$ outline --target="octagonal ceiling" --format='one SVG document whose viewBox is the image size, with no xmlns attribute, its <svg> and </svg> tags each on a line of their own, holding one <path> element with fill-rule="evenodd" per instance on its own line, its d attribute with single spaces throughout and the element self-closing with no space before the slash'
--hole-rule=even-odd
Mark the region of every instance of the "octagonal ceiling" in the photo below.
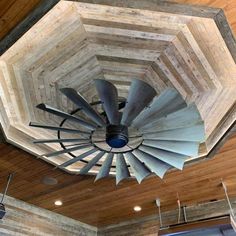
<svg viewBox="0 0 236 236">
<path fill-rule="evenodd" d="M 61 122 L 59 118 L 36 109 L 36 105 L 43 102 L 67 112 L 71 112 L 75 107 L 58 89 L 65 87 L 72 87 L 80 93 L 90 102 L 98 99 L 92 79 L 104 78 L 115 84 L 119 91 L 119 96 L 126 97 L 132 79 L 137 78 L 145 81 L 152 85 L 158 93 L 169 87 L 175 88 L 188 103 L 193 102 L 197 105 L 205 124 L 206 138 L 199 151 L 199 156 L 207 154 L 235 120 L 236 80 L 236 73 L 234 39 L 224 34 L 224 28 L 227 24 L 226 20 L 218 9 L 194 7 L 179 8 L 170 3 L 155 3 L 151 1 L 113 1 L 60 1 L 10 48 L 1 56 L 0 67 L 1 123 L 8 140 L 37 155 L 61 148 L 56 144 L 41 144 L 37 146 L 31 142 L 36 138 L 54 138 L 56 133 L 29 127 L 29 121 L 57 125 Z M 47 161 L 57 165 L 72 157 L 63 155 L 49 159 L 42 157 Z M 68 167 L 68 171 L 77 172 L 85 163 L 77 163 L 72 167 Z M 90 172 L 96 172 L 98 167 L 94 167 Z M 221 26 L 219 22 L 218 15 L 221 17 Z"/>
</svg>

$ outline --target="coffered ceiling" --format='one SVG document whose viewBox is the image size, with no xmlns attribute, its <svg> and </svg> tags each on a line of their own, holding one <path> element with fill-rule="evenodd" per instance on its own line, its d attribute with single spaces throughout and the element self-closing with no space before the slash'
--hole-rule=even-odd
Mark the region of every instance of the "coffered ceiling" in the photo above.
<svg viewBox="0 0 236 236">
<path fill-rule="evenodd" d="M 5 180 L 9 172 L 15 172 L 14 181 L 10 184 L 9 195 L 82 221 L 99 226 L 156 213 L 155 198 L 159 197 L 162 203 L 163 211 L 176 208 L 176 195 L 178 191 L 182 203 L 188 205 L 224 198 L 224 193 L 220 185 L 222 177 L 228 187 L 230 196 L 236 196 L 235 187 L 235 137 L 232 137 L 213 159 L 187 166 L 182 172 L 175 170 L 169 172 L 163 181 L 155 177 L 147 178 L 140 186 L 133 180 L 127 180 L 116 187 L 113 177 L 93 184 L 94 176 L 72 176 L 59 170 L 53 170 L 51 166 L 8 144 L 1 144 L 0 163 L 1 187 L 5 186 Z M 49 68 L 51 74 L 54 67 L 49 67 L 50 56 L 57 55 L 52 65 L 66 64 L 61 57 L 68 53 L 69 46 L 73 49 L 75 54 L 79 53 L 75 39 L 69 37 L 70 28 L 60 28 L 55 22 L 55 30 L 58 26 L 58 36 L 68 34 L 67 47 L 59 48 L 63 43 L 46 48 L 47 42 L 64 42 L 66 38 L 57 38 L 49 28 L 45 26 L 42 32 L 35 27 L 35 36 L 28 36 L 28 42 L 24 38 L 20 40 L 10 49 L 11 55 L 6 52 L 1 58 L 2 73 L 0 82 L 5 86 L 1 90 L 1 111 L 4 128 L 9 139 L 20 144 L 22 148 L 40 153 L 51 147 L 42 147 L 36 150 L 34 146 L 29 146 L 32 140 L 31 136 L 35 137 L 53 135 L 41 133 L 37 130 L 28 130 L 28 121 L 35 117 L 36 111 L 33 106 L 42 101 L 54 104 L 54 100 L 46 100 L 45 96 L 32 101 L 29 94 L 40 94 L 40 84 L 43 91 L 44 82 L 31 83 L 37 81 L 31 72 L 27 72 L 25 68 L 35 65 L 34 71 L 38 73 L 43 71 L 44 67 Z M 223 8 L 232 29 L 236 33 L 236 4 L 234 0 L 223 1 L 213 0 L 176 0 L 177 4 L 170 13 L 175 15 L 192 15 L 200 21 L 205 19 L 215 27 L 209 28 L 221 31 L 216 34 L 220 39 L 224 38 L 226 43 L 221 42 L 225 51 L 229 50 L 227 54 L 231 65 L 233 64 L 231 56 L 234 56 L 234 41 L 228 40 L 224 31 L 231 37 L 228 25 L 221 11 L 203 7 L 183 6 L 178 3 L 202 5 Z M 108 78 L 115 81 L 117 77 L 122 78 L 122 83 L 129 80 L 129 74 L 147 74 L 142 78 L 152 84 L 153 75 L 159 82 L 160 76 L 153 68 L 152 63 L 141 55 L 138 59 L 124 57 L 128 54 L 122 53 L 122 55 L 111 57 L 104 55 L 91 56 L 98 64 L 99 71 L 103 70 Z M 138 34 L 137 41 L 135 36 L 133 53 L 137 51 L 135 45 L 140 45 L 140 37 L 153 42 L 161 39 L 151 37 L 159 35 L 159 27 L 145 27 L 140 19 L 131 23 L 122 23 L 122 16 L 117 23 L 117 16 L 110 25 L 104 26 L 103 23 L 111 20 L 95 20 L 92 13 L 86 24 L 91 28 L 104 28 L 111 27 L 116 34 L 114 41 L 122 41 L 122 46 L 111 44 L 112 40 L 108 40 L 110 47 L 126 47 L 124 43 L 125 36 L 120 33 L 132 30 Z M 6 36 L 37 4 L 39 0 L 23 1 L 1 0 L 0 5 L 1 24 L 0 37 Z M 205 68 L 195 51 L 192 42 L 188 43 L 187 37 L 180 32 L 181 37 L 172 36 L 174 42 L 182 42 L 177 44 L 170 43 L 169 47 L 176 50 L 170 53 L 174 53 L 180 48 L 175 45 L 189 45 L 183 49 L 191 53 L 191 60 L 200 68 Z M 208 56 L 204 41 L 200 40 L 197 44 L 208 64 L 217 76 L 224 75 L 213 69 L 220 63 L 227 66 L 227 61 L 222 57 L 212 61 L 216 52 L 211 52 Z M 224 117 L 207 137 L 214 137 L 213 133 L 219 133 L 222 128 L 226 129 L 235 117 L 233 106 L 227 113 L 223 102 L 218 109 L 225 112 Z M 151 1 L 131 1 L 138 9 L 146 6 L 146 11 L 156 11 L 152 4 L 148 7 Z M 57 178 L 59 185 L 47 186 L 42 183 L 43 176 L 49 176 Z M 208 45 L 218 50 L 215 44 L 209 42 L 209 38 L 213 41 L 213 36 L 208 34 L 208 27 L 204 37 L 208 38 Z M 42 52 L 36 47 L 32 48 L 34 40 L 41 40 Z M 58 198 L 62 199 L 64 203 L 63 207 L 55 207 L 53 203 Z M 134 204 L 141 205 L 143 209 L 140 213 L 133 213 Z M 60 21 L 60 18 L 49 17 L 50 12 L 47 16 L 49 23 Z M 166 52 L 168 46 L 160 53 L 162 58 L 170 58 Z M 199 71 L 209 79 L 209 70 L 203 69 Z M 89 98 L 85 88 L 78 86 L 78 90 Z M 222 92 L 235 85 L 227 82 L 227 86 L 222 86 Z M 165 3 L 159 10 L 166 12 L 169 4 Z M 79 16 L 73 12 L 80 25 L 84 18 Z M 122 9 L 127 7 L 124 2 L 116 1 Z M 100 37 L 95 36 L 97 40 L 104 36 L 102 32 L 96 32 Z M 21 70 L 18 66 L 24 64 L 28 59 L 28 64 Z M 148 50 L 152 50 L 153 44 L 145 44 Z M 136 10 L 129 10 L 134 17 L 138 14 Z M 165 81 L 164 85 L 176 87 L 170 80 L 168 85 Z M 52 86 L 50 91 L 60 96 Z M 47 36 L 47 32 L 55 38 L 50 40 Z M 71 12 L 78 11 L 78 8 L 73 6 Z M 22 103 L 26 95 L 28 96 L 27 103 Z M 201 37 L 190 36 L 195 41 Z M 120 88 L 120 92 L 128 93 L 125 89 Z M 192 19 L 187 24 L 187 29 L 191 25 Z M 73 52 L 67 54 L 69 58 L 73 56 Z M 92 43 L 98 46 L 102 47 L 101 43 Z M 167 71 L 158 69 L 164 75 Z M 41 24 L 42 30 L 44 24 L 39 22 L 36 26 Z M 162 16 L 162 20 L 166 22 L 166 17 Z M 200 29 L 205 29 L 202 22 Z M 41 114 L 43 122 L 46 119 Z M 191 31 L 196 32 L 195 26 Z M 205 100 L 208 105 L 209 97 Z M 106 38 L 111 35 L 105 33 Z M 39 59 L 35 53 L 37 49 Z M 39 39 L 44 33 L 44 38 Z M 217 117 L 217 112 L 212 121 Z M 140 2 L 144 3 L 140 8 Z M 233 80 L 233 76 L 227 79 Z M 191 96 L 187 96 L 190 102 Z M 212 120 L 208 120 L 209 126 Z M 27 74 L 26 78 L 21 76 Z M 217 22 L 217 29 L 214 22 Z M 146 48 L 139 48 L 141 51 Z M 30 111 L 28 107 L 33 107 Z M 29 57 L 28 52 L 32 53 Z M 78 70 L 80 66 L 78 61 Z M 36 88 L 31 90 L 32 86 Z"/>
</svg>

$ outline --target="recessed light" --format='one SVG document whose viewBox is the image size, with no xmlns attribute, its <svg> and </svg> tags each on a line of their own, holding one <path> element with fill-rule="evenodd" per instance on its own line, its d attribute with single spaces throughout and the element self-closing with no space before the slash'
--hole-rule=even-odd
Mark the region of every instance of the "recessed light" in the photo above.
<svg viewBox="0 0 236 236">
<path fill-rule="evenodd" d="M 136 206 L 132 209 L 134 209 L 134 211 L 138 212 L 142 210 L 143 209 L 139 206 Z"/>
<path fill-rule="evenodd" d="M 46 176 L 42 178 L 41 182 L 46 185 L 56 185 L 58 183 L 57 179 L 52 177 Z"/>
<path fill-rule="evenodd" d="M 53 203 L 57 206 L 61 206 L 63 204 L 62 201 L 58 200 L 57 200 Z"/>
</svg>

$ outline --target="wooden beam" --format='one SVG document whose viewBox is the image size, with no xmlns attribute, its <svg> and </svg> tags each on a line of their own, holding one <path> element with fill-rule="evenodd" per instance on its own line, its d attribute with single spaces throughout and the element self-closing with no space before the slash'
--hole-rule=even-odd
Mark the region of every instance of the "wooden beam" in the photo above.
<svg viewBox="0 0 236 236">
<path fill-rule="evenodd" d="M 102 5 L 106 5 L 116 7 L 128 8 L 139 9 L 155 11 L 168 13 L 184 15 L 189 16 L 204 17 L 209 18 L 213 18 L 220 10 L 219 8 L 215 8 L 204 6 L 196 6 L 188 4 L 183 4 L 166 1 L 148 0 L 117 0 L 115 1 L 111 0 L 69 0 L 69 1 L 85 3 Z"/>
<path fill-rule="evenodd" d="M 236 134 L 236 121 L 234 121 L 224 134 L 213 147 L 208 153 L 206 156 L 203 156 L 197 159 L 191 160 L 187 162 L 186 162 L 185 166 L 190 165 L 203 161 L 205 161 L 206 159 L 210 159 L 214 157 L 223 146 L 229 138 Z"/>
<path fill-rule="evenodd" d="M 0 143 L 6 143 L 6 141 L 7 139 L 1 124 L 0 125 Z"/>
<path fill-rule="evenodd" d="M 234 35 L 232 30 L 227 20 L 223 10 L 222 9 L 215 15 L 214 19 L 217 26 L 228 48 L 235 62 L 236 62 L 236 42 L 235 35 Z"/>
<path fill-rule="evenodd" d="M 236 134 L 236 121 L 233 122 L 233 123 L 227 131 L 216 144 L 208 154 L 207 154 L 206 158 L 210 158 L 214 157 L 224 144 L 232 135 Z"/>
</svg>

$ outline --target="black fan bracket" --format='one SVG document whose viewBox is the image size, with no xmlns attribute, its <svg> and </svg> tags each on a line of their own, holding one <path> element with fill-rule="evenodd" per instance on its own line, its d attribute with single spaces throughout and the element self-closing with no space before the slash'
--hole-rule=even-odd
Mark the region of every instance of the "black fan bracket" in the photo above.
<svg viewBox="0 0 236 236">
<path fill-rule="evenodd" d="M 112 149 L 108 151 L 103 149 L 99 147 L 94 143 L 92 141 L 92 136 L 94 132 L 93 129 L 90 134 L 89 139 L 91 140 L 90 144 L 94 147 L 98 149 L 100 151 L 105 151 L 106 153 L 110 153 L 111 151 L 115 154 L 118 154 L 122 152 L 113 152 Z M 122 98 L 120 98 L 119 101 L 119 110 L 123 109 L 125 106 L 127 102 L 126 99 Z M 126 153 L 131 152 L 136 149 L 138 149 L 141 144 L 142 146 L 143 141 L 143 139 L 138 146 L 134 148 L 131 148 L 129 145 L 128 147 L 132 149 L 130 150 L 124 151 L 121 153 Z M 100 101 L 96 101 L 89 104 L 92 106 L 96 106 L 102 104 L 103 102 L 99 100 Z M 82 108 L 77 108 L 69 113 L 72 115 L 73 115 L 80 111 L 82 111 Z M 63 126 L 68 119 L 64 118 L 59 125 L 60 127 L 64 127 Z M 59 142 L 60 146 L 64 149 L 68 149 L 67 148 L 63 143 L 64 142 Z M 58 129 L 57 134 L 58 139 L 61 139 L 61 131 L 59 130 Z M 74 158 L 77 156 L 72 153 L 73 152 L 68 152 L 69 155 Z M 99 114 L 103 116 L 105 117 L 106 116 L 105 112 L 103 112 Z M 103 165 L 99 164 L 95 164 L 95 166 L 101 167 Z M 81 160 L 81 162 L 87 163 L 89 162 L 85 160 Z M 113 165 L 111 167 L 113 168 L 117 167 Z M 142 135 L 139 136 L 142 137 Z M 128 165 L 127 165 L 128 167 L 130 166 Z"/>
</svg>

